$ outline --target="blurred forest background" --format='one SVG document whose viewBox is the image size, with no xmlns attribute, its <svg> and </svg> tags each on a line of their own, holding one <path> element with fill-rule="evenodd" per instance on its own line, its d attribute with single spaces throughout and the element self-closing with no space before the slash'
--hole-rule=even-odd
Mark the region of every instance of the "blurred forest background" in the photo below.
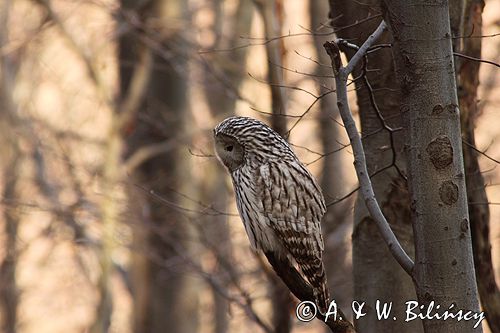
<svg viewBox="0 0 500 333">
<path fill-rule="evenodd" d="M 201 0 L 2 0 L 0 6 L 0 307 L 1 333 L 79 332 L 270 332 L 281 326 L 283 332 L 318 332 L 322 326 L 318 321 L 305 324 L 293 319 L 295 302 L 264 260 L 250 251 L 248 241 L 234 204 L 229 178 L 212 154 L 212 128 L 225 117 L 236 114 L 254 117 L 269 123 L 290 141 L 298 155 L 321 182 L 329 208 L 324 223 L 328 279 L 336 299 L 345 308 L 353 298 L 351 241 L 356 183 L 348 141 L 336 115 L 334 90 L 329 61 L 322 48 L 322 43 L 335 37 L 328 17 L 329 1 Z M 500 77 L 498 67 L 481 63 L 475 145 L 489 156 L 478 155 L 489 203 L 493 252 L 497 282 L 500 276 L 500 175 L 497 163 L 488 157 L 500 160 Z M 500 58 L 500 1 L 487 0 L 484 7 L 482 35 L 494 35 L 482 38 L 482 58 L 498 62 Z M 356 20 L 362 30 L 373 31 L 361 24 L 381 15 L 371 6 Z M 354 87 L 350 96 L 355 101 Z"/>
</svg>

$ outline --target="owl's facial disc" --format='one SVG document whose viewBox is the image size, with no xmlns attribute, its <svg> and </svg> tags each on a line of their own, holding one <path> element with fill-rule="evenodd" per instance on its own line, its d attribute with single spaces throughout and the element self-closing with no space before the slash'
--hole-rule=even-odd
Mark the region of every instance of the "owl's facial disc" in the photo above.
<svg viewBox="0 0 500 333">
<path fill-rule="evenodd" d="M 231 172 L 236 170 L 242 166 L 244 162 L 244 148 L 239 144 L 235 138 L 220 133 L 215 136 L 215 148 L 216 154 L 218 158 L 227 169 Z"/>
</svg>

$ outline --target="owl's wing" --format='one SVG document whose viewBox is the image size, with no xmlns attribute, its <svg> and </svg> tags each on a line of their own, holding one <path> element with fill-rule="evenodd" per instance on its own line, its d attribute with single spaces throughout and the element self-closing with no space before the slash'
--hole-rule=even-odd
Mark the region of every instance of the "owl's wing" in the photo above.
<svg viewBox="0 0 500 333">
<path fill-rule="evenodd" d="M 329 297 L 325 272 L 322 259 L 322 253 L 324 246 L 321 231 L 320 222 L 326 210 L 324 199 L 319 188 L 314 179 L 304 166 L 295 161 L 273 161 L 261 166 L 257 171 L 257 197 L 261 199 L 265 217 L 269 219 L 270 225 L 276 234 L 276 239 L 280 241 L 287 251 L 286 256 L 292 257 L 307 280 L 311 284 L 316 302 L 323 314 L 326 310 Z M 281 258 L 286 263 L 290 258 Z M 294 270 L 293 265 L 289 271 Z"/>
<path fill-rule="evenodd" d="M 326 210 L 324 199 L 319 188 L 314 179 L 307 169 L 297 161 L 272 161 L 261 166 L 257 172 L 257 197 L 261 199 L 264 213 L 270 221 L 271 226 L 285 247 L 294 258 L 301 258 L 305 256 L 312 256 L 320 258 L 324 248 L 320 222 Z"/>
</svg>

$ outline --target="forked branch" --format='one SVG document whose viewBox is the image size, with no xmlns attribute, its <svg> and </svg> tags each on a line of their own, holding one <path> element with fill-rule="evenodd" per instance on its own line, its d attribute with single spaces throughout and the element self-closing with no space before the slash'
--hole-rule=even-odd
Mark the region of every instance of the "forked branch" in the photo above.
<svg viewBox="0 0 500 333">
<path fill-rule="evenodd" d="M 413 261 L 404 250 L 391 229 L 376 199 L 370 177 L 368 173 L 365 155 L 360 135 L 358 131 L 349 106 L 347 94 L 347 80 L 357 64 L 366 54 L 368 50 L 387 28 L 383 20 L 373 34 L 372 33 L 359 49 L 346 66 L 342 65 L 339 46 L 336 42 L 326 42 L 324 45 L 326 51 L 331 59 L 333 72 L 335 76 L 336 87 L 337 91 L 337 103 L 341 117 L 347 131 L 354 155 L 354 165 L 359 183 L 361 195 L 371 216 L 377 225 L 382 237 L 389 248 L 392 255 L 407 273 L 411 276 L 414 265 Z"/>
</svg>

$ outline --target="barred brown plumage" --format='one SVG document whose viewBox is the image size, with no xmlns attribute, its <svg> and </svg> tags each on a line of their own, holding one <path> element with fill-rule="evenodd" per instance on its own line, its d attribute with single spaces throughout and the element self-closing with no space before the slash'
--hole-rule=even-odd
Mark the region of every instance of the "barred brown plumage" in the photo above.
<svg viewBox="0 0 500 333">
<path fill-rule="evenodd" d="M 326 210 L 324 199 L 320 189 L 312 175 L 298 159 L 286 141 L 276 132 L 260 121 L 245 117 L 229 117 L 214 128 L 215 149 L 217 157 L 230 173 L 235 191 L 237 206 L 251 244 L 254 249 L 273 253 L 275 257 L 291 264 L 296 264 L 313 289 L 314 296 L 321 312 L 326 312 L 329 297 L 322 257 L 324 248 L 320 222 Z"/>
</svg>

